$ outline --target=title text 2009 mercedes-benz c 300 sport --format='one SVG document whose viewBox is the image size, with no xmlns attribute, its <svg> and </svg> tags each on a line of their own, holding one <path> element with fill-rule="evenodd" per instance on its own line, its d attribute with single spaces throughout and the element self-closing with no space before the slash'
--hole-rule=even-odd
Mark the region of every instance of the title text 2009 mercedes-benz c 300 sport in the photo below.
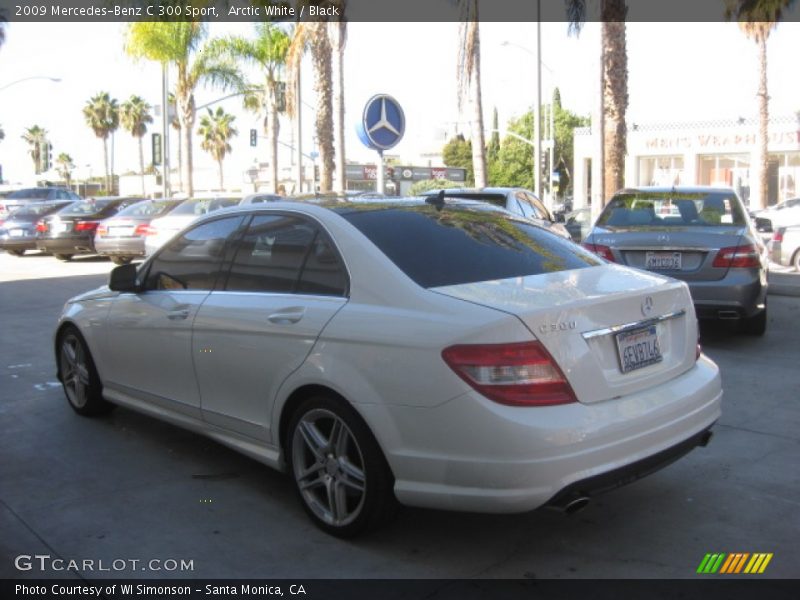
<svg viewBox="0 0 800 600">
<path fill-rule="evenodd" d="M 350 536 L 384 521 L 398 504 L 481 512 L 523 512 L 548 504 L 574 508 L 595 494 L 660 468 L 709 438 L 709 429 L 720 415 L 721 387 L 717 366 L 700 352 L 694 308 L 685 282 L 609 263 L 575 244 L 491 205 L 433 197 L 424 200 L 305 203 L 289 202 L 223 210 L 196 221 L 141 265 L 125 265 L 112 270 L 109 285 L 68 300 L 54 334 L 58 374 L 73 410 L 93 416 L 119 404 L 199 432 L 289 474 L 303 506 L 316 525 L 335 535 Z"/>
</svg>

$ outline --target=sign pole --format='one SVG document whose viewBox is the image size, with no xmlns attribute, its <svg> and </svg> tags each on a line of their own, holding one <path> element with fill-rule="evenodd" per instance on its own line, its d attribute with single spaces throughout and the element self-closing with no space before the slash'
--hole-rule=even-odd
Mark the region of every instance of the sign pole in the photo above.
<svg viewBox="0 0 800 600">
<path fill-rule="evenodd" d="M 378 150 L 378 157 L 379 155 L 377 174 L 377 193 L 384 194 L 385 192 L 385 176 L 384 157 L 383 150 Z"/>
</svg>

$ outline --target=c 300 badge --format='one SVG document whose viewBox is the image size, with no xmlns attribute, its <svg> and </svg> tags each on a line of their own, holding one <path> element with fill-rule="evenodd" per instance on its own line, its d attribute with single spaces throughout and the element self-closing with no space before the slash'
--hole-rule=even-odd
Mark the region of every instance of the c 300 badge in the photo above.
<svg viewBox="0 0 800 600">
<path fill-rule="evenodd" d="M 577 324 L 575 320 L 570 321 L 559 321 L 551 323 L 544 323 L 539 326 L 539 330 L 541 334 L 553 333 L 555 332 L 573 330 L 576 328 Z"/>
</svg>

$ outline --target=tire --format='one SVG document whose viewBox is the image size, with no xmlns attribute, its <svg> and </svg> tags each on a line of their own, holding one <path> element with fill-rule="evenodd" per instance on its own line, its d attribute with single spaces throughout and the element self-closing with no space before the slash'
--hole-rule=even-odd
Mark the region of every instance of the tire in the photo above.
<svg viewBox="0 0 800 600">
<path fill-rule="evenodd" d="M 57 253 L 55 254 L 54 255 L 56 259 L 63 261 L 70 261 L 74 255 L 70 254 L 65 254 Z"/>
<path fill-rule="evenodd" d="M 11 255 L 16 257 L 20 257 L 24 255 L 25 254 L 25 250 L 19 250 L 10 249 L 6 250 L 6 252 Z"/>
<path fill-rule="evenodd" d="M 397 502 L 393 493 L 394 480 L 384 456 L 374 437 L 362 419 L 345 401 L 324 396 L 316 396 L 303 400 L 290 419 L 285 450 L 290 473 L 297 494 L 305 510 L 313 522 L 325 532 L 340 538 L 349 538 L 370 529 L 376 528 L 390 519 L 397 510 Z"/>
<path fill-rule="evenodd" d="M 132 261 L 131 257 L 123 256 L 109 256 L 111 262 L 116 265 L 123 265 L 128 264 Z"/>
<path fill-rule="evenodd" d="M 798 249 L 795 253 L 792 260 L 792 264 L 794 268 L 794 270 L 800 272 L 800 249 Z"/>
<path fill-rule="evenodd" d="M 742 331 L 747 334 L 757 336 L 762 336 L 766 333 L 767 319 L 767 308 L 765 304 L 764 310 L 752 317 L 744 319 L 742 322 Z"/>
<path fill-rule="evenodd" d="M 57 360 L 59 377 L 70 405 L 76 413 L 86 416 L 95 416 L 107 413 L 115 407 L 102 397 L 102 386 L 92 358 L 84 339 L 75 327 L 68 327 L 59 334 Z"/>
</svg>

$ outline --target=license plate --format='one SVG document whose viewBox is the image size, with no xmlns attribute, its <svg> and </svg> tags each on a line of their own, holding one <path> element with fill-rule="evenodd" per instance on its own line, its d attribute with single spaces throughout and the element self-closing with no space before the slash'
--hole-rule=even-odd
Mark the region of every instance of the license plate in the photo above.
<svg viewBox="0 0 800 600">
<path fill-rule="evenodd" d="M 52 227 L 52 231 L 55 233 L 59 233 L 68 231 L 70 227 L 70 223 L 65 223 L 61 222 L 63 223 L 55 223 Z"/>
<path fill-rule="evenodd" d="M 662 357 L 658 338 L 656 324 L 643 328 L 617 334 L 616 339 L 621 370 L 625 373 L 662 361 Z"/>
<path fill-rule="evenodd" d="M 117 237 L 130 236 L 133 231 L 133 227 L 128 227 L 123 226 L 119 227 L 109 227 L 107 237 Z"/>
<path fill-rule="evenodd" d="M 10 229 L 9 232 L 10 237 L 22 237 L 25 235 L 25 231 L 22 229 Z"/>
<path fill-rule="evenodd" d="M 646 262 L 645 267 L 649 270 L 681 270 L 681 260 L 682 256 L 680 252 L 646 252 Z"/>
</svg>

